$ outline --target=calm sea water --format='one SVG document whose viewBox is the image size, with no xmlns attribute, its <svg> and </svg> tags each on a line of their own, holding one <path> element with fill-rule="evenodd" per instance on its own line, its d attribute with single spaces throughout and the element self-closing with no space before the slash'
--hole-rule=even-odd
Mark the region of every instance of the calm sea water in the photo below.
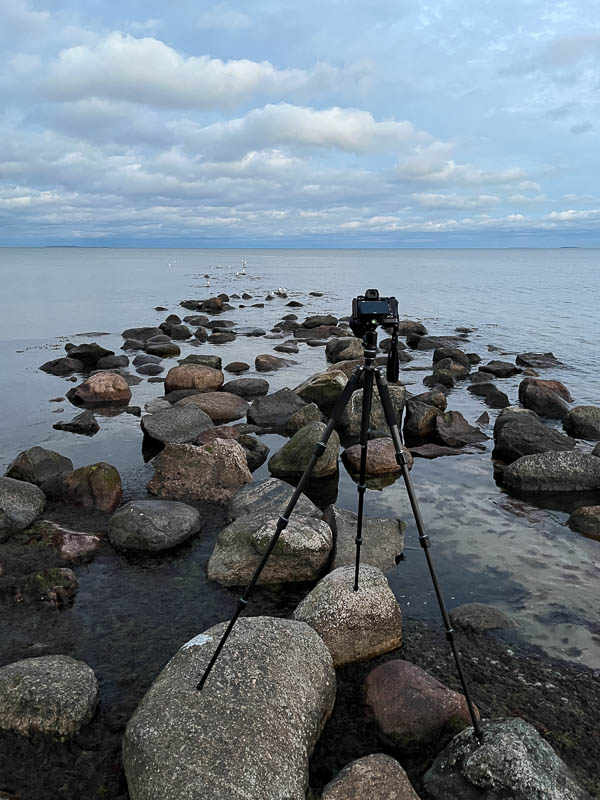
<svg viewBox="0 0 600 800">
<path fill-rule="evenodd" d="M 77 413 L 67 401 L 54 402 L 74 384 L 38 371 L 39 364 L 63 354 L 65 343 L 95 340 L 119 353 L 123 328 L 160 323 L 168 313 L 188 314 L 178 306 L 181 299 L 247 291 L 259 302 L 271 288 L 286 287 L 290 297 L 305 303 L 298 316 L 321 312 L 349 315 L 352 297 L 371 287 L 398 298 L 402 317 L 424 321 L 431 334 L 452 334 L 456 327 L 472 327 L 467 349 L 487 358 L 513 359 L 518 352 L 552 350 L 566 365 L 543 374 L 567 384 L 577 404 L 599 404 L 600 382 L 597 360 L 600 331 L 599 250 L 169 250 L 52 248 L 48 249 L 0 249 L 0 355 L 3 373 L 0 424 L 0 468 L 4 469 L 20 451 L 38 444 L 68 455 L 77 466 L 103 460 L 118 466 L 126 486 L 144 470 L 139 419 L 126 414 L 99 418 L 102 430 L 91 439 L 53 430 L 52 423 Z M 600 544 L 566 528 L 567 513 L 559 508 L 540 508 L 503 493 L 493 480 L 490 441 L 485 451 L 432 461 L 417 459 L 412 475 L 449 607 L 465 601 L 493 602 L 518 621 L 521 635 L 553 655 L 600 667 Z M 435 616 L 438 612 L 412 522 L 408 531 L 406 558 L 389 579 L 402 607 L 418 616 Z M 302 345 L 296 365 L 268 376 L 272 389 L 297 385 L 308 375 L 325 369 L 323 349 Z M 397 482 L 381 490 L 367 491 L 366 515 L 411 518 L 403 484 Z M 182 344 L 182 352 L 218 353 L 224 360 L 252 360 L 257 353 L 270 352 L 277 341 L 242 338 L 223 346 Z M 289 310 L 284 299 L 265 302 L 265 308 L 242 308 L 226 315 L 240 323 L 268 328 Z M 462 385 L 450 393 L 448 407 L 460 411 L 473 423 L 487 407 Z M 341 467 L 339 483 L 331 489 L 338 505 L 352 509 L 356 506 L 355 485 Z M 141 405 L 162 393 L 162 386 L 144 381 L 133 389 L 132 404 Z M 402 379 L 416 394 L 426 371 L 404 370 Z M 519 378 L 497 382 L 516 404 Z M 76 604 L 94 613 L 83 580 Z M 107 576 L 94 573 L 94 562 L 87 570 L 88 583 L 96 588 Z M 431 353 L 417 354 L 411 368 L 431 364 Z M 264 439 L 274 449 L 284 440 L 272 435 Z M 309 297 L 311 289 L 323 292 L 322 298 Z M 246 275 L 240 275 L 242 258 L 247 260 Z M 490 411 L 489 436 L 497 412 Z M 154 311 L 156 305 L 165 305 L 170 312 Z M 264 465 L 255 479 L 269 475 Z"/>
</svg>

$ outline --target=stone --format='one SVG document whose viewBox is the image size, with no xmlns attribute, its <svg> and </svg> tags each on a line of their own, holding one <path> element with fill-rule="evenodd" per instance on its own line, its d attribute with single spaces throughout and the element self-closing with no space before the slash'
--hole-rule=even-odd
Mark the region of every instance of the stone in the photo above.
<svg viewBox="0 0 600 800">
<path fill-rule="evenodd" d="M 284 513 L 295 490 L 293 486 L 281 480 L 274 478 L 267 478 L 262 481 L 244 486 L 234 495 L 228 508 L 227 517 L 230 522 L 241 516 L 263 514 L 272 517 L 277 517 Z M 323 515 L 319 508 L 303 494 L 300 494 L 294 509 L 294 514 L 321 519 Z"/>
<path fill-rule="evenodd" d="M 246 362 L 236 361 L 235 362 L 231 362 L 224 367 L 224 371 L 229 372 L 235 374 L 239 374 L 243 372 L 247 371 L 251 368 Z"/>
<path fill-rule="evenodd" d="M 455 456 L 464 455 L 464 451 L 460 449 L 448 447 L 432 443 L 427 443 L 422 445 L 414 447 L 415 446 L 410 447 L 410 453 L 415 457 L 421 457 L 431 459 L 446 456 Z"/>
<path fill-rule="evenodd" d="M 563 419 L 569 411 L 569 407 L 563 398 L 552 388 L 547 385 L 548 382 L 543 382 L 531 378 L 527 378 L 521 382 L 519 389 L 519 399 L 524 407 L 534 411 L 541 416 L 557 419 Z"/>
<path fill-rule="evenodd" d="M 280 535 L 257 581 L 261 585 L 317 580 L 328 564 L 333 543 L 332 531 L 324 521 L 294 513 Z M 274 536 L 279 517 L 260 514 L 239 517 L 218 534 L 215 546 L 208 564 L 208 578 L 225 586 L 247 585 L 252 578 Z"/>
<path fill-rule="evenodd" d="M 96 365 L 98 369 L 102 370 L 127 367 L 129 364 L 129 358 L 124 355 L 116 355 L 112 355 L 104 356 L 98 360 Z"/>
<path fill-rule="evenodd" d="M 470 632 L 480 634 L 490 630 L 505 629 L 517 627 L 517 624 L 507 615 L 499 609 L 490 605 L 479 603 L 467 603 L 450 610 L 449 614 L 452 626 Z"/>
<path fill-rule="evenodd" d="M 306 318 L 302 324 L 302 327 L 307 328 L 313 328 L 321 326 L 337 326 L 338 320 L 337 318 L 331 315 L 313 315 Z"/>
<path fill-rule="evenodd" d="M 600 505 L 592 505 L 590 506 L 582 506 L 573 511 L 567 521 L 567 524 L 570 528 L 591 538 L 600 538 Z"/>
<path fill-rule="evenodd" d="M 403 552 L 406 523 L 398 519 L 391 519 L 363 517 L 361 556 L 361 563 L 368 564 L 379 569 L 385 574 L 395 568 Z M 332 506 L 326 509 L 324 517 L 334 533 L 334 546 L 331 571 L 340 567 L 354 565 L 356 556 L 356 537 L 358 516 L 353 512 Z"/>
<path fill-rule="evenodd" d="M 255 367 L 257 371 L 274 371 L 293 364 L 297 363 L 290 360 L 281 358 L 268 354 L 262 354 L 255 357 Z"/>
<path fill-rule="evenodd" d="M 78 584 L 75 575 L 71 569 L 65 568 L 48 568 L 16 578 L 6 580 L 0 584 L 0 600 L 8 599 L 18 603 L 27 602 L 44 602 L 51 606 L 56 607 L 67 605 L 77 590 Z"/>
<path fill-rule="evenodd" d="M 143 364 L 137 367 L 136 370 L 139 374 L 143 375 L 147 375 L 154 376 L 159 375 L 163 372 L 165 368 L 163 365 L 154 363 L 146 363 L 148 364 Z"/>
<path fill-rule="evenodd" d="M 135 327 L 133 328 L 129 328 L 122 332 L 122 338 L 127 339 L 136 340 L 144 342 L 153 337 L 161 334 L 162 330 L 158 327 Z"/>
<path fill-rule="evenodd" d="M 370 800 L 419 800 L 419 796 L 415 792 L 405 771 L 397 761 L 389 756 L 381 753 L 376 753 L 356 760 L 348 765 L 329 783 L 325 786 L 321 800 Z"/>
<path fill-rule="evenodd" d="M 266 395 L 269 390 L 269 383 L 265 379 L 259 378 L 241 378 L 229 381 L 222 386 L 220 390 L 229 392 L 245 398 L 254 398 Z"/>
<path fill-rule="evenodd" d="M 479 429 L 469 424 L 459 411 L 449 411 L 442 414 L 435 418 L 435 424 L 436 436 L 439 443 L 445 446 L 452 447 L 461 447 L 486 441 L 490 438 Z"/>
<path fill-rule="evenodd" d="M 299 349 L 297 344 L 289 342 L 285 342 L 279 345 L 278 345 L 273 348 L 276 352 L 280 352 L 286 354 L 299 354 Z"/>
<path fill-rule="evenodd" d="M 364 352 L 361 340 L 353 336 L 345 336 L 331 339 L 327 344 L 326 349 L 326 358 L 328 362 L 332 363 L 363 358 Z"/>
<path fill-rule="evenodd" d="M 362 405 L 363 389 L 359 389 L 352 393 L 340 420 L 340 430 L 343 438 L 349 442 L 357 441 L 360 436 L 360 432 L 362 413 Z M 395 413 L 394 422 L 400 425 L 405 403 L 406 392 L 403 386 L 390 385 L 388 388 L 393 409 Z M 370 417 L 370 429 L 375 430 L 388 428 L 379 394 L 375 390 L 372 399 L 372 405 Z"/>
<path fill-rule="evenodd" d="M 185 364 L 170 369 L 165 380 L 165 394 L 178 389 L 193 389 L 198 391 L 207 392 L 216 391 L 222 386 L 224 379 L 223 373 L 219 370 L 204 365 L 196 364 Z"/>
<path fill-rule="evenodd" d="M 224 391 L 217 392 L 205 392 L 187 397 L 179 401 L 175 404 L 175 408 L 191 407 L 200 409 L 206 413 L 214 423 L 223 423 L 233 421 L 245 417 L 250 405 L 238 395 Z"/>
<path fill-rule="evenodd" d="M 331 337 L 347 337 L 348 333 L 347 329 L 337 326 L 320 326 L 308 329 L 301 326 L 293 326 L 293 337 L 301 340 L 318 339 L 326 340 Z"/>
<path fill-rule="evenodd" d="M 573 398 L 567 387 L 562 382 L 555 380 L 548 380 L 537 378 L 533 379 L 529 378 L 522 381 L 519 388 L 519 399 L 522 401 L 521 393 L 528 386 L 532 384 L 546 388 L 550 390 L 567 402 L 572 402 Z"/>
<path fill-rule="evenodd" d="M 488 372 L 499 378 L 508 378 L 523 372 L 520 368 L 509 362 L 497 360 L 492 360 L 486 365 L 480 365 L 479 370 L 481 372 Z"/>
<path fill-rule="evenodd" d="M 445 411 L 447 406 L 447 399 L 445 394 L 441 391 L 430 390 L 408 398 L 412 401 L 416 402 L 425 403 L 426 405 L 430 405 L 440 409 L 440 410 Z"/>
<path fill-rule="evenodd" d="M 370 477 L 380 475 L 400 473 L 401 468 L 396 459 L 395 445 L 391 437 L 383 437 L 368 441 L 367 446 L 366 469 L 366 475 Z M 359 474 L 362 448 L 359 443 L 343 451 L 342 456 L 343 462 L 349 472 L 355 474 Z M 412 469 L 413 461 L 412 456 L 407 448 L 401 447 L 408 460 L 408 468 Z"/>
<path fill-rule="evenodd" d="M 156 471 L 147 488 L 151 494 L 167 499 L 196 500 L 222 504 L 228 504 L 240 486 L 251 481 L 251 474 L 248 468 L 245 453 L 241 445 L 233 440 L 217 439 L 207 445 L 197 446 L 186 444 L 168 444 L 154 461 Z"/>
<path fill-rule="evenodd" d="M 267 459 L 270 449 L 267 445 L 254 436 L 247 434 L 241 434 L 237 440 L 244 449 L 249 470 L 253 472 L 259 468 Z"/>
<path fill-rule="evenodd" d="M 84 367 L 83 362 L 70 357 L 62 357 L 57 359 L 53 359 L 41 365 L 39 369 L 49 374 L 60 376 L 63 375 L 69 375 L 75 372 L 83 371 Z"/>
<path fill-rule="evenodd" d="M 184 324 L 176 324 L 171 327 L 168 335 L 173 339 L 178 340 L 186 340 L 192 337 L 192 332 L 188 326 Z"/>
<path fill-rule="evenodd" d="M 84 405 L 88 407 L 117 406 L 128 405 L 131 399 L 131 391 L 125 378 L 120 375 L 110 372 L 101 372 L 90 376 L 78 386 L 70 390 L 67 394 L 68 399 L 75 405 Z"/>
<path fill-rule="evenodd" d="M 526 455 L 554 451 L 566 451 L 573 450 L 576 444 L 575 440 L 544 424 L 534 412 L 527 414 L 505 412 L 499 416 L 494 430 L 495 446 L 491 457 L 509 464 Z"/>
<path fill-rule="evenodd" d="M 450 689 L 413 663 L 400 659 L 384 662 L 367 675 L 363 691 L 368 715 L 373 719 L 380 737 L 393 751 L 406 755 L 435 750 L 441 739 L 467 726 L 471 722 L 466 699 L 463 695 Z"/>
<path fill-rule="evenodd" d="M 340 395 L 343 391 L 348 381 L 348 379 L 343 372 L 334 370 L 323 373 L 314 374 L 294 389 L 295 393 L 307 403 L 315 403 L 321 411 L 328 415 L 333 409 Z"/>
<path fill-rule="evenodd" d="M 272 456 L 268 463 L 268 469 L 274 477 L 295 476 L 300 476 L 306 469 L 313 455 L 316 445 L 322 441 L 326 426 L 321 422 L 311 422 L 295 433 L 290 440 L 276 453 Z M 340 444 L 337 433 L 332 431 L 323 454 L 317 460 L 311 472 L 314 479 L 337 473 Z"/>
<path fill-rule="evenodd" d="M 588 440 L 596 441 L 600 440 L 600 407 L 590 406 L 576 406 L 569 411 L 563 419 L 563 426 L 566 432 L 571 436 Z"/>
<path fill-rule="evenodd" d="M 266 617 L 239 618 L 202 691 L 196 690 L 197 683 L 226 627 L 224 622 L 189 640 L 167 664 L 141 702 L 127 725 L 123 745 L 123 764 L 131 798 L 142 800 L 192 797 L 225 800 L 240 798 L 256 800 L 304 800 L 308 787 L 308 761 L 334 705 L 336 681 L 331 658 L 322 641 L 309 626 L 289 620 Z"/>
<path fill-rule="evenodd" d="M 439 362 L 449 359 L 456 364 L 461 365 L 469 374 L 471 367 L 471 362 L 467 354 L 459 348 L 453 347 L 441 347 L 435 349 L 433 354 L 432 361 L 434 365 Z"/>
<path fill-rule="evenodd" d="M 68 357 L 83 362 L 85 370 L 98 367 L 98 362 L 102 359 L 108 357 L 115 357 L 114 351 L 108 350 L 94 342 L 92 343 L 85 343 L 69 349 L 68 353 Z"/>
<path fill-rule="evenodd" d="M 406 404 L 406 412 L 404 422 L 404 436 L 405 444 L 411 448 L 422 443 L 434 441 L 437 438 L 436 433 L 436 421 L 439 416 L 443 421 L 443 413 L 439 408 L 412 400 L 408 400 Z"/>
<path fill-rule="evenodd" d="M 466 388 L 470 393 L 483 398 L 485 403 L 491 408 L 505 408 L 511 405 L 508 396 L 503 392 L 497 388 L 494 384 L 485 382 L 475 382 Z"/>
<path fill-rule="evenodd" d="M 423 380 L 423 384 L 433 389 L 442 388 L 440 387 L 453 388 L 456 384 L 456 379 L 451 371 L 439 368 L 435 370 L 431 376 L 426 376 Z"/>
<path fill-rule="evenodd" d="M 141 420 L 141 427 L 144 433 L 153 440 L 166 444 L 171 443 L 180 444 L 193 442 L 202 431 L 214 427 L 214 423 L 208 414 L 200 408 L 188 405 L 181 406 L 177 404 L 171 408 L 144 416 Z"/>
<path fill-rule="evenodd" d="M 199 513 L 197 509 L 181 502 L 164 500 L 138 500 L 127 503 L 112 516 L 110 523 L 109 540 L 116 549 L 156 552 L 175 547 L 199 532 L 201 526 Z"/>
<path fill-rule="evenodd" d="M 578 452 L 554 451 L 523 456 L 511 464 L 503 471 L 502 482 L 508 489 L 524 492 L 551 492 L 592 491 L 600 489 L 600 460 L 594 456 Z"/>
<path fill-rule="evenodd" d="M 63 740 L 72 738 L 93 716 L 98 698 L 98 684 L 93 670 L 85 663 L 64 655 L 49 655 L 35 658 L 29 658 L 8 664 L 0 669 L 0 728 L 28 736 L 39 734 Z"/>
<path fill-rule="evenodd" d="M 163 358 L 177 357 L 181 354 L 181 350 L 179 346 L 172 342 L 161 343 L 147 344 L 144 351 L 148 354 L 157 356 Z"/>
<path fill-rule="evenodd" d="M 235 333 L 232 331 L 222 331 L 218 330 L 208 336 L 207 341 L 213 344 L 223 344 L 228 343 L 233 341 L 237 338 Z"/>
<path fill-rule="evenodd" d="M 341 567 L 326 575 L 298 606 L 294 612 L 294 619 L 308 623 L 320 635 L 330 652 L 336 668 L 345 664 L 366 660 L 398 648 L 402 640 L 402 614 L 383 572 L 367 563 L 360 566 L 358 590 L 354 591 L 354 566 Z"/>
<path fill-rule="evenodd" d="M 145 344 L 143 341 L 139 340 L 130 339 L 126 339 L 121 347 L 122 350 L 127 351 L 136 350 L 140 350 L 144 348 Z"/>
<path fill-rule="evenodd" d="M 440 359 L 434 362 L 434 375 L 440 371 L 449 373 L 453 377 L 455 381 L 465 379 L 470 376 L 470 367 L 465 367 L 462 363 L 458 363 L 449 358 L 443 358 L 445 359 Z"/>
<path fill-rule="evenodd" d="M 287 424 L 286 433 L 292 435 L 306 425 L 312 422 L 323 422 L 324 420 L 323 415 L 317 405 L 313 402 L 311 402 L 294 413 L 290 417 Z"/>
<path fill-rule="evenodd" d="M 6 472 L 5 477 L 34 484 L 42 488 L 45 483 L 62 473 L 73 469 L 73 462 L 68 458 L 54 451 L 37 446 L 21 452 L 9 466 Z"/>
<path fill-rule="evenodd" d="M 235 330 L 236 334 L 245 336 L 250 337 L 258 337 L 265 336 L 266 332 L 264 329 L 253 326 L 238 326 Z"/>
<path fill-rule="evenodd" d="M 407 345 L 411 348 L 419 350 L 433 350 L 444 347 L 458 348 L 465 343 L 459 336 L 432 336 L 420 335 L 416 333 L 406 333 L 406 339 Z"/>
<path fill-rule="evenodd" d="M 49 520 L 42 519 L 33 523 L 27 532 L 35 537 L 42 537 L 43 542 L 54 548 L 62 559 L 69 561 L 80 561 L 89 560 L 100 547 L 104 538 L 100 535 L 73 530 Z"/>
<path fill-rule="evenodd" d="M 12 530 L 22 530 L 29 526 L 43 511 L 46 503 L 46 495 L 40 488 L 32 483 L 10 477 L 0 477 L 0 509 L 5 515 L 5 524 Z M 0 539 L 2 535 L 0 530 Z"/>
<path fill-rule="evenodd" d="M 46 487 L 47 495 L 51 500 L 88 508 L 94 508 L 107 513 L 111 513 L 119 506 L 122 496 L 122 486 L 119 472 L 115 467 L 105 462 L 100 462 L 61 474 Z"/>
<path fill-rule="evenodd" d="M 282 431 L 286 430 L 289 417 L 304 406 L 305 402 L 290 389 L 285 387 L 269 395 L 255 399 L 251 404 L 247 414 L 248 421 L 264 428 Z"/>
<path fill-rule="evenodd" d="M 77 415 L 68 421 L 60 421 L 51 426 L 57 430 L 61 430 L 78 434 L 90 436 L 94 435 L 101 429 L 92 411 L 88 409 Z"/>
<path fill-rule="evenodd" d="M 161 360 L 158 356 L 143 353 L 135 356 L 132 361 L 133 365 L 137 367 L 142 366 L 148 364 L 159 364 Z"/>
<path fill-rule="evenodd" d="M 418 321 L 408 320 L 400 320 L 398 326 L 398 334 L 402 336 L 406 336 L 409 334 L 416 334 L 422 336 L 428 334 L 428 331 L 424 325 Z"/>
<path fill-rule="evenodd" d="M 194 327 L 202 327 L 206 326 L 209 322 L 209 317 L 205 315 L 188 315 L 183 318 L 183 321 Z"/>
<path fill-rule="evenodd" d="M 551 352 L 541 353 L 527 352 L 516 356 L 516 364 L 519 366 L 540 369 L 549 368 L 564 365 Z"/>
<path fill-rule="evenodd" d="M 481 743 L 473 736 L 472 729 L 467 729 L 458 734 L 437 757 L 423 778 L 424 788 L 434 800 L 494 800 L 501 798 L 513 800 L 531 800 L 536 797 L 545 800 L 592 800 L 589 794 L 580 788 L 570 774 L 566 766 L 532 725 L 519 718 L 483 720 L 481 726 L 483 739 Z"/>
</svg>

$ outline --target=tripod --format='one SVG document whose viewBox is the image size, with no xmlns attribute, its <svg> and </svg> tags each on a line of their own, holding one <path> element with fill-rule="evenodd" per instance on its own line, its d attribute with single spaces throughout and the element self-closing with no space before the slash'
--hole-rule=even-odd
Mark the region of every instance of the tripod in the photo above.
<svg viewBox="0 0 600 800">
<path fill-rule="evenodd" d="M 425 531 L 417 499 L 408 468 L 408 461 L 402 445 L 401 437 L 390 395 L 387 379 L 376 365 L 377 338 L 376 321 L 372 320 L 363 332 L 364 365 L 356 367 L 336 403 L 321 440 L 315 447 L 312 456 L 283 513 L 279 518 L 272 538 L 243 595 L 220 641 L 197 686 L 198 691 L 202 689 L 226 641 L 242 611 L 246 607 L 262 571 L 275 547 L 280 535 L 285 528 L 304 487 L 309 480 L 317 460 L 324 453 L 329 437 L 340 420 L 353 392 L 358 388 L 362 377 L 364 381 L 361 414 L 360 439 L 361 454 L 358 491 L 358 504 L 354 590 L 358 592 L 363 519 L 364 497 L 366 490 L 366 469 L 369 428 L 374 384 L 376 384 L 386 420 L 394 443 L 396 460 L 400 468 L 419 535 L 419 542 L 424 551 L 444 625 L 446 637 L 451 648 L 476 737 L 480 741 L 482 734 L 464 675 L 461 662 L 454 639 L 454 634 L 430 552 L 430 541 Z"/>
</svg>

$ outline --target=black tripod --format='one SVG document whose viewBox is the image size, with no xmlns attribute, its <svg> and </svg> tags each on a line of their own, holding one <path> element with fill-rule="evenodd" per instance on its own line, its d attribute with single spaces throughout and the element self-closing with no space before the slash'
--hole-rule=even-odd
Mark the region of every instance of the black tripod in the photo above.
<svg viewBox="0 0 600 800">
<path fill-rule="evenodd" d="M 387 379 L 376 365 L 377 336 L 376 323 L 374 319 L 363 331 L 364 365 L 356 367 L 336 403 L 321 440 L 316 446 L 309 462 L 285 510 L 277 522 L 274 534 L 239 603 L 235 612 L 199 682 L 197 689 L 202 689 L 226 641 L 242 611 L 245 607 L 270 556 L 287 524 L 304 487 L 309 480 L 317 460 L 324 452 L 331 433 L 339 423 L 344 410 L 353 393 L 359 386 L 361 377 L 364 377 L 361 417 L 360 440 L 361 454 L 358 490 L 358 510 L 354 591 L 358 591 L 363 518 L 364 497 L 366 490 L 366 472 L 367 450 L 374 383 L 376 382 L 386 421 L 394 443 L 396 459 L 403 477 L 419 535 L 419 542 L 424 551 L 445 628 L 446 637 L 450 644 L 476 737 L 481 740 L 481 730 L 466 682 L 454 639 L 453 630 L 429 550 L 430 542 L 425 532 L 423 522 L 408 467 L 407 458 L 402 446 L 401 437 L 389 391 Z M 394 334 L 392 346 L 394 351 L 395 338 Z"/>
</svg>

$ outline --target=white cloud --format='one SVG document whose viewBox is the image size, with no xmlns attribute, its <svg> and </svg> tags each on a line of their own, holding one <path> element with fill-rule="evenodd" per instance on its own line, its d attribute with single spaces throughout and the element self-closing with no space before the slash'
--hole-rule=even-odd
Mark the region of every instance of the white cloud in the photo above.
<svg viewBox="0 0 600 800">
<path fill-rule="evenodd" d="M 222 29 L 232 31 L 238 31 L 252 26 L 252 19 L 249 15 L 230 6 L 224 3 L 221 3 L 214 6 L 199 16 L 197 24 L 200 29 Z"/>
<path fill-rule="evenodd" d="M 469 184 L 507 184 L 523 181 L 527 176 L 526 172 L 520 167 L 513 167 L 497 170 L 485 170 L 469 164 L 458 164 L 452 159 L 446 158 L 453 146 L 447 143 L 435 142 L 425 148 L 419 146 L 416 153 L 397 165 L 395 169 L 395 175 L 399 178 L 423 182 L 464 185 Z"/>
</svg>

